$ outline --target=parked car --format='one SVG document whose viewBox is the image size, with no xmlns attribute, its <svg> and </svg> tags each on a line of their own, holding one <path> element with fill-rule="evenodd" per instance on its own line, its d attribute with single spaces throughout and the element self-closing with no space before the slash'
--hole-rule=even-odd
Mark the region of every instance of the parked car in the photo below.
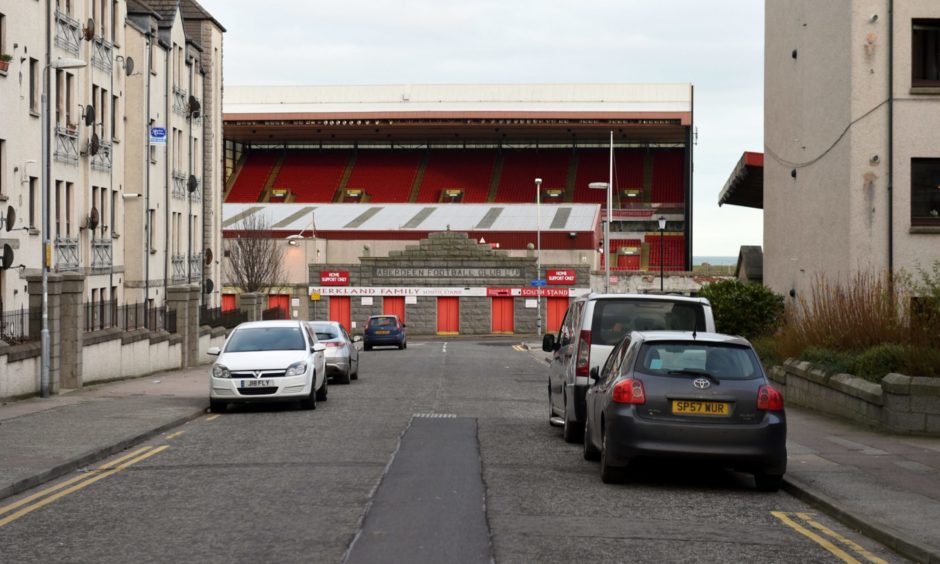
<svg viewBox="0 0 940 564">
<path fill-rule="evenodd" d="M 328 377 L 341 384 L 349 384 L 351 380 L 358 380 L 359 366 L 359 351 L 356 344 L 362 340 L 360 336 L 351 337 L 341 323 L 334 321 L 312 321 L 307 324 L 315 334 L 319 342 L 325 344 L 326 373 Z"/>
<path fill-rule="evenodd" d="M 619 294 L 590 294 L 573 301 L 569 306 L 557 335 L 544 335 L 542 349 L 553 353 L 549 369 L 548 395 L 550 406 L 550 423 L 564 426 L 563 437 L 568 442 L 580 442 L 583 438 L 583 425 L 585 418 L 585 397 L 590 369 L 603 363 L 617 343 L 631 331 L 668 330 L 711 332 L 715 331 L 712 309 L 708 299 L 671 295 Z"/>
<path fill-rule="evenodd" d="M 786 441 L 786 421 L 782 395 L 770 385 L 757 355 L 748 341 L 743 338 L 711 333 L 657 331 L 648 333 L 634 332 L 616 346 L 602 367 L 593 367 L 590 372 L 591 385 L 586 393 L 586 423 L 584 431 L 584 459 L 601 461 L 601 479 L 607 483 L 619 481 L 626 466 L 636 458 L 677 458 L 719 462 L 738 470 L 753 473 L 757 487 L 762 490 L 775 491 L 780 488 L 787 462 Z"/>
<path fill-rule="evenodd" d="M 258 401 L 299 400 L 303 408 L 315 409 L 317 401 L 325 401 L 328 393 L 324 352 L 327 346 L 318 342 L 314 332 L 301 321 L 273 320 L 241 323 L 228 336 L 222 348 L 212 346 L 207 353 L 218 357 L 210 369 L 210 408 L 215 412 L 223 411 L 229 403 Z"/>
<path fill-rule="evenodd" d="M 364 348 L 367 352 L 375 346 L 396 346 L 400 349 L 407 349 L 407 342 L 405 329 L 406 325 L 399 319 L 397 315 L 377 315 L 369 317 L 364 328 L 363 343 Z"/>
</svg>

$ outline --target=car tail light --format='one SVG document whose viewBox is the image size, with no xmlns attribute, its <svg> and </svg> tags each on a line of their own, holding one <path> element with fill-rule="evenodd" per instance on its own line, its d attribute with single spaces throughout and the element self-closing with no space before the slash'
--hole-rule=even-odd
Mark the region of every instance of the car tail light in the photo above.
<svg viewBox="0 0 940 564">
<path fill-rule="evenodd" d="M 782 411 L 784 407 L 784 403 L 783 396 L 775 389 L 768 385 L 763 385 L 758 389 L 757 404 L 757 409 L 768 411 Z"/>
<path fill-rule="evenodd" d="M 632 378 L 619 381 L 613 388 L 612 393 L 612 399 L 614 403 L 631 404 L 645 404 L 645 390 L 642 382 Z"/>
<path fill-rule="evenodd" d="M 324 344 L 329 348 L 338 348 L 344 345 L 343 344 L 343 343 L 335 341 L 324 341 Z"/>
<path fill-rule="evenodd" d="M 583 329 L 580 333 L 578 347 L 576 355 L 576 362 L 575 375 L 587 377 L 589 375 L 590 365 L 591 331 Z"/>
</svg>

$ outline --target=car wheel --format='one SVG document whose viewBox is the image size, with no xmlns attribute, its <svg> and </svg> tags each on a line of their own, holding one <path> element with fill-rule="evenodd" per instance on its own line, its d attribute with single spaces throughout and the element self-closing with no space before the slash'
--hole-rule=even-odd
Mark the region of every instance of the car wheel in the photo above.
<svg viewBox="0 0 940 564">
<path fill-rule="evenodd" d="M 611 466 L 609 462 L 608 445 L 608 435 L 606 427 L 602 434 L 602 445 L 600 453 L 600 470 L 602 482 L 606 484 L 615 484 L 623 481 L 623 468 Z"/>
<path fill-rule="evenodd" d="M 372 349 L 372 345 L 366 344 L 363 347 L 365 351 L 371 351 Z"/>
<path fill-rule="evenodd" d="M 405 348 L 405 342 L 403 341 L 398 345 L 398 349 L 401 350 Z"/>
<path fill-rule="evenodd" d="M 583 458 L 588 461 L 596 461 L 600 460 L 601 454 L 599 450 L 593 445 L 590 439 L 590 431 L 589 420 L 586 420 L 584 427 L 585 428 L 584 435 L 583 454 Z"/>
<path fill-rule="evenodd" d="M 317 396 L 318 394 L 315 388 L 310 391 L 309 396 L 303 399 L 299 402 L 301 409 L 316 409 Z M 312 386 L 315 386 L 315 378 Z"/>
<path fill-rule="evenodd" d="M 328 391 L 328 378 L 324 377 L 322 385 L 316 392 L 316 401 L 327 401 Z M 315 375 L 314 377 L 314 383 L 315 381 Z"/>
<path fill-rule="evenodd" d="M 567 399 L 565 396 L 565 408 L 563 434 L 564 440 L 569 443 L 576 444 L 583 440 L 583 425 L 569 419 Z"/>
<path fill-rule="evenodd" d="M 359 376 L 359 373 L 358 362 L 357 360 L 356 371 L 352 373 L 350 377 L 351 377 L 352 380 L 358 380 Z"/>
<path fill-rule="evenodd" d="M 210 411 L 213 413 L 222 413 L 226 411 L 229 402 L 222 401 L 220 400 L 210 399 Z"/>
<path fill-rule="evenodd" d="M 766 474 L 762 472 L 757 472 L 754 476 L 756 486 L 758 490 L 766 492 L 776 492 L 781 488 L 783 481 L 783 475 L 770 474 Z"/>
<path fill-rule="evenodd" d="M 341 376 L 337 376 L 337 383 L 340 384 L 346 385 L 350 384 L 351 376 L 351 369 L 348 365 L 345 373 Z"/>
</svg>

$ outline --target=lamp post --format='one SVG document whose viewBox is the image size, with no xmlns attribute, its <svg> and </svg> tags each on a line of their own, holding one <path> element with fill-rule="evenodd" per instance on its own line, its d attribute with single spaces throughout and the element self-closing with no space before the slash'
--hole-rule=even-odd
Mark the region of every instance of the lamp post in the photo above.
<svg viewBox="0 0 940 564">
<path fill-rule="evenodd" d="M 40 390 L 42 399 L 49 397 L 50 377 L 49 371 L 50 359 L 50 338 L 48 326 L 48 271 L 51 266 L 51 261 L 49 205 L 50 147 L 50 123 L 48 102 L 49 76 L 49 69 L 76 69 L 84 67 L 88 64 L 84 60 L 69 58 L 59 58 L 44 65 L 43 71 L 41 97 L 41 143 L 42 167 L 41 178 L 42 250 L 42 308 L 41 331 L 41 371 Z"/>
<path fill-rule="evenodd" d="M 315 211 L 311 211 L 311 237 L 313 241 L 315 254 L 315 264 L 318 264 L 319 251 L 317 248 L 317 242 L 315 220 Z M 289 245 L 295 247 L 300 245 L 305 238 L 302 229 L 299 233 L 287 236 L 286 239 Z M 306 272 L 308 289 L 310 282 L 307 248 L 307 244 L 303 242 L 304 246 L 304 268 Z M 317 304 L 315 301 L 314 306 L 314 320 L 317 316 Z"/>
<path fill-rule="evenodd" d="M 665 259 L 664 252 L 664 232 L 666 225 L 666 218 L 662 215 L 658 219 L 661 246 L 660 251 L 660 279 L 661 283 L 660 288 L 662 294 L 664 291 L 664 263 Z"/>
<path fill-rule="evenodd" d="M 540 338 L 542 334 L 541 298 L 542 294 L 541 289 L 542 278 L 541 267 L 541 229 L 540 198 L 542 179 L 535 177 L 537 213 L 537 278 L 538 282 L 537 289 L 537 333 Z"/>
<path fill-rule="evenodd" d="M 608 182 L 593 182 L 589 183 L 589 189 L 606 189 L 606 220 L 604 224 L 604 249 L 610 250 L 610 223 L 612 215 L 612 196 L 613 174 L 613 131 L 610 131 L 610 138 L 609 175 Z M 605 270 L 605 293 L 609 293 L 610 277 L 610 256 L 604 256 Z"/>
</svg>

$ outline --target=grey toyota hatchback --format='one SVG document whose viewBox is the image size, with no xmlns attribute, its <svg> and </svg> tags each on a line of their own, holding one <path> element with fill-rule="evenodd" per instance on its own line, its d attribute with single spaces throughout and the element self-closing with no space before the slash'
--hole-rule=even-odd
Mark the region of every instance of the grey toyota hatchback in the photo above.
<svg viewBox="0 0 940 564">
<path fill-rule="evenodd" d="M 786 421 L 782 395 L 770 385 L 754 350 L 746 339 L 714 333 L 676 332 L 633 332 L 616 346 L 602 367 L 591 369 L 591 384 L 586 395 L 586 423 L 584 433 L 584 458 L 601 462 L 601 479 L 605 482 L 619 481 L 626 466 L 636 458 L 674 458 L 712 461 L 754 475 L 758 489 L 772 491 L 779 489 L 786 469 Z"/>
</svg>

